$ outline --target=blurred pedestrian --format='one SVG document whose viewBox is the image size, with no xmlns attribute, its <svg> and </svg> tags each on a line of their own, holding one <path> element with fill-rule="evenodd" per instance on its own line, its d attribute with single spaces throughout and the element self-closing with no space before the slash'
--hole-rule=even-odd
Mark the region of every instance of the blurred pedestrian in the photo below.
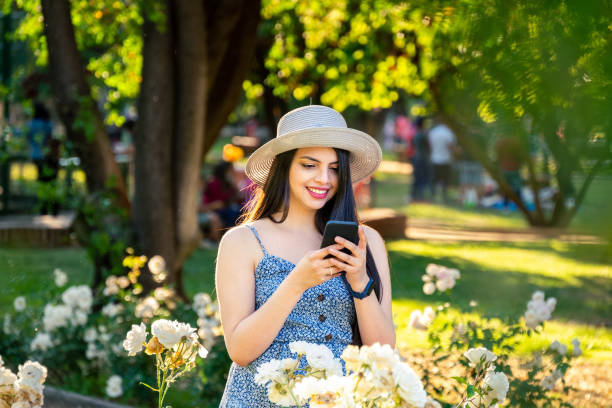
<svg viewBox="0 0 612 408">
<path fill-rule="evenodd" d="M 235 182 L 233 163 L 226 161 L 220 161 L 213 169 L 213 173 L 212 177 L 206 185 L 204 189 L 202 199 L 201 212 L 212 212 L 221 220 L 222 230 L 217 230 L 212 233 L 213 239 L 218 240 L 224 232 L 223 230 L 235 226 L 237 220 L 240 215 L 240 211 L 244 198 Z"/>
<path fill-rule="evenodd" d="M 430 158 L 433 170 L 432 191 L 432 195 L 435 197 L 438 184 L 441 188 L 443 201 L 447 203 L 447 190 L 451 182 L 452 172 L 453 155 L 456 154 L 458 147 L 456 141 L 455 136 L 452 132 L 446 125 L 439 123 L 429 130 L 428 134 L 428 138 L 430 149 Z"/>
<path fill-rule="evenodd" d="M 52 126 L 50 112 L 42 102 L 35 102 L 33 118 L 26 123 L 26 135 L 30 149 L 30 158 L 37 168 L 38 176 L 38 180 L 41 184 L 43 194 L 39 194 L 40 198 L 40 208 L 39 210 L 42 215 L 49 213 L 57 215 L 59 211 L 59 203 L 57 198 L 55 192 L 51 191 L 59 173 L 60 142 L 52 137 Z"/>
<path fill-rule="evenodd" d="M 521 192 L 522 186 L 522 181 L 520 173 L 520 168 L 526 157 L 527 151 L 516 138 L 508 136 L 504 136 L 497 140 L 495 147 L 497 155 L 497 161 L 503 177 L 517 195 L 522 200 Z M 503 203 L 506 208 L 509 204 L 509 198 L 507 194 L 503 194 L 504 198 Z"/>
<path fill-rule="evenodd" d="M 430 147 L 428 137 L 425 129 L 424 128 L 424 118 L 420 117 L 415 119 L 414 124 L 416 128 L 416 132 L 413 139 L 414 151 L 412 158 L 413 172 L 412 195 L 412 201 L 420 201 L 424 199 L 424 193 L 430 182 Z"/>
</svg>

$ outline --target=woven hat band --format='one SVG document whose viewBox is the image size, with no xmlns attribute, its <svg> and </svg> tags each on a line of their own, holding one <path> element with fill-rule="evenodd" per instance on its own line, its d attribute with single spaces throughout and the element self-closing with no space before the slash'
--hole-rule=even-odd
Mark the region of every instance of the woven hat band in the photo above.
<svg viewBox="0 0 612 408">
<path fill-rule="evenodd" d="M 340 113 L 326 106 L 315 105 L 311 105 L 293 110 L 282 117 L 277 126 L 277 137 L 281 137 L 286 134 L 304 129 L 311 128 L 331 127 L 332 128 L 347 128 L 346 122 Z"/>
</svg>

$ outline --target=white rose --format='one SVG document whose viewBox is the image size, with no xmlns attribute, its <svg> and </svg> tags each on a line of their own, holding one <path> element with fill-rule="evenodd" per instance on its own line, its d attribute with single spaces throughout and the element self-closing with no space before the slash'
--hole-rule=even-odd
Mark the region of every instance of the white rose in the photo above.
<svg viewBox="0 0 612 408">
<path fill-rule="evenodd" d="M 449 269 L 450 276 L 455 280 L 459 279 L 461 276 L 460 272 L 459 270 L 455 268 L 450 268 L 452 269 Z"/>
<path fill-rule="evenodd" d="M 397 387 L 397 392 L 402 400 L 415 407 L 424 407 L 427 400 L 427 396 L 420 380 L 409 364 L 402 362 L 398 362 L 393 368 L 393 378 Z"/>
<path fill-rule="evenodd" d="M 280 382 L 284 378 L 286 378 L 286 371 L 297 368 L 298 364 L 298 360 L 296 359 L 287 358 L 280 360 L 272 360 L 262 364 L 258 367 L 254 379 L 257 385 L 264 385 L 271 381 L 274 382 Z"/>
<path fill-rule="evenodd" d="M 25 310 L 26 306 L 26 301 L 25 297 L 21 296 L 19 296 L 14 299 L 14 307 L 16 311 L 20 312 Z"/>
<path fill-rule="evenodd" d="M 497 403 L 501 403 L 506 397 L 507 392 L 509 388 L 509 382 L 505 374 L 501 372 L 488 372 L 484 379 L 484 383 L 493 389 L 485 394 L 483 399 L 487 402 L 487 406 L 491 405 L 493 400 L 497 400 Z"/>
<path fill-rule="evenodd" d="M 7 368 L 3 367 L 0 367 L 0 387 L 5 386 L 13 386 L 16 381 L 17 381 L 17 377 L 12 371 Z"/>
<path fill-rule="evenodd" d="M 75 310 L 71 320 L 73 325 L 76 326 L 82 326 L 86 324 L 88 320 L 88 313 L 83 310 L 77 309 Z"/>
<path fill-rule="evenodd" d="M 293 341 L 295 342 L 290 342 L 289 347 L 292 353 L 294 353 L 300 355 L 306 355 L 310 349 L 311 344 L 307 342 L 303 341 Z"/>
<path fill-rule="evenodd" d="M 28 360 L 24 365 L 19 365 L 18 370 L 18 379 L 14 386 L 32 389 L 42 394 L 42 385 L 46 379 L 47 375 L 47 368 L 37 362 Z"/>
<path fill-rule="evenodd" d="M 364 360 L 372 366 L 373 371 L 380 370 L 391 370 L 398 361 L 397 356 L 392 348 L 387 344 L 382 345 L 378 343 L 368 346 L 361 347 L 361 351 L 365 357 L 365 360 L 362 356 L 362 360 Z"/>
<path fill-rule="evenodd" d="M 39 332 L 32 341 L 29 348 L 33 351 L 38 350 L 45 351 L 52 347 L 53 343 L 49 334 L 43 332 Z"/>
<path fill-rule="evenodd" d="M 436 287 L 439 291 L 443 292 L 454 287 L 455 282 L 454 281 L 451 277 L 446 277 L 442 279 L 438 279 L 436 282 Z"/>
<path fill-rule="evenodd" d="M 142 350 L 146 341 L 147 335 L 146 327 L 143 322 L 139 325 L 132 325 L 131 330 L 127 333 L 126 338 L 123 343 L 123 346 L 126 351 L 128 351 L 128 356 L 133 356 Z"/>
<path fill-rule="evenodd" d="M 268 393 L 268 399 L 272 402 L 281 406 L 286 407 L 295 406 L 295 403 L 286 385 L 277 384 L 273 382 L 267 387 Z"/>
<path fill-rule="evenodd" d="M 562 378 L 564 374 L 563 373 L 561 370 L 557 369 L 555 369 L 551 374 L 552 377 L 557 380 Z"/>
<path fill-rule="evenodd" d="M 417 330 L 427 330 L 428 325 L 427 327 L 424 323 L 423 320 L 422 312 L 419 310 L 415 310 L 410 314 L 409 321 L 409 326 Z"/>
<path fill-rule="evenodd" d="M 58 305 L 56 306 L 48 304 L 44 308 L 43 323 L 45 332 L 50 332 L 58 328 L 67 326 L 69 321 L 71 317 L 72 311 L 69 306 L 63 305 Z"/>
<path fill-rule="evenodd" d="M 189 325 L 189 324 L 176 321 L 177 320 L 171 321 L 165 319 L 161 319 L 154 322 L 151 327 L 151 333 L 156 336 L 162 345 L 167 348 L 170 349 L 180 342 L 182 338 L 188 337 L 197 330 Z"/>
<path fill-rule="evenodd" d="M 424 309 L 423 316 L 425 320 L 425 323 L 429 326 L 433 321 L 435 317 L 435 312 L 432 307 L 428 306 Z"/>
<path fill-rule="evenodd" d="M 165 271 L 166 267 L 166 263 L 163 257 L 159 255 L 154 255 L 148 262 L 148 266 L 149 270 L 153 275 L 157 275 Z"/>
<path fill-rule="evenodd" d="M 98 334 L 95 328 L 90 327 L 85 330 L 84 336 L 84 340 L 89 343 L 94 341 L 98 338 Z"/>
<path fill-rule="evenodd" d="M 153 317 L 160 306 L 156 299 L 151 296 L 149 296 L 144 299 L 136 306 L 135 311 L 135 316 L 139 318 L 147 319 Z"/>
<path fill-rule="evenodd" d="M 532 300 L 537 301 L 543 302 L 545 297 L 545 296 L 544 292 L 540 291 L 535 291 L 532 295 Z"/>
<path fill-rule="evenodd" d="M 497 356 L 492 352 L 483 347 L 479 347 L 477 348 L 473 348 L 464 353 L 464 356 L 468 359 L 470 363 L 469 365 L 472 367 L 482 364 L 486 366 L 497 359 Z"/>
<path fill-rule="evenodd" d="M 68 279 L 67 275 L 61 269 L 57 268 L 55 268 L 53 273 L 54 275 L 54 280 L 57 287 L 62 287 L 67 283 Z"/>
<path fill-rule="evenodd" d="M 554 377 L 550 376 L 545 376 L 541 381 L 541 386 L 546 389 L 548 390 L 552 390 L 555 386 L 556 380 Z"/>
<path fill-rule="evenodd" d="M 566 355 L 568 351 L 568 349 L 567 345 L 563 344 L 562 343 L 558 350 L 559 354 L 562 355 Z"/>
<path fill-rule="evenodd" d="M 196 309 L 204 308 L 209 304 L 212 302 L 210 295 L 206 293 L 196 293 L 198 294 L 194 295 L 193 302 L 193 308 Z"/>
<path fill-rule="evenodd" d="M 436 276 L 441 266 L 434 264 L 431 263 L 427 265 L 426 270 L 426 274 L 432 276 Z"/>
<path fill-rule="evenodd" d="M 122 378 L 117 375 L 113 375 L 107 380 L 106 393 L 109 397 L 113 398 L 117 398 L 123 394 L 122 385 Z"/>
<path fill-rule="evenodd" d="M 436 285 L 432 282 L 428 282 L 424 284 L 423 289 L 424 294 L 429 295 L 433 294 L 434 293 L 436 289 Z"/>
</svg>

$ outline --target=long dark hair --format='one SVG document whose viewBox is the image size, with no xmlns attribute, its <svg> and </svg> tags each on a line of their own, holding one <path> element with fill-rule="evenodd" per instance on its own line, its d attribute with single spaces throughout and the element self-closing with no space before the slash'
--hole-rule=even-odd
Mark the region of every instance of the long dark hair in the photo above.
<svg viewBox="0 0 612 408">
<path fill-rule="evenodd" d="M 277 155 L 272 164 L 265 183 L 263 187 L 258 187 L 250 201 L 246 205 L 244 214 L 240 217 L 239 224 L 245 223 L 260 219 L 267 218 L 276 223 L 283 223 L 288 215 L 290 194 L 289 181 L 289 172 L 291 164 L 297 150 L 294 149 Z M 321 235 L 328 220 L 353 221 L 359 223 L 351 181 L 351 176 L 349 163 L 350 155 L 348 151 L 334 148 L 338 158 L 338 187 L 334 196 L 320 209 L 315 213 L 315 226 Z M 382 289 L 380 277 L 371 251 L 368 244 L 366 256 L 366 267 L 368 276 L 373 279 L 374 291 L 380 303 L 382 299 Z M 353 326 L 353 344 L 362 345 L 357 320 Z M 272 215 L 282 210 L 282 215 L 279 220 L 275 220 Z"/>
</svg>

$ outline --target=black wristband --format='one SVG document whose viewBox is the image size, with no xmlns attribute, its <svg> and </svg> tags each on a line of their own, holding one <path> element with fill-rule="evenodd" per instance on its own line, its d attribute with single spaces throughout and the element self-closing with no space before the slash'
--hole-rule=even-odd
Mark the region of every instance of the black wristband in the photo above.
<svg viewBox="0 0 612 408">
<path fill-rule="evenodd" d="M 372 277 L 369 277 L 369 280 L 366 286 L 363 291 L 359 292 L 355 292 L 350 286 L 351 285 L 347 285 L 350 292 L 353 298 L 362 299 L 366 298 L 370 295 L 374 288 L 374 281 Z"/>
</svg>

